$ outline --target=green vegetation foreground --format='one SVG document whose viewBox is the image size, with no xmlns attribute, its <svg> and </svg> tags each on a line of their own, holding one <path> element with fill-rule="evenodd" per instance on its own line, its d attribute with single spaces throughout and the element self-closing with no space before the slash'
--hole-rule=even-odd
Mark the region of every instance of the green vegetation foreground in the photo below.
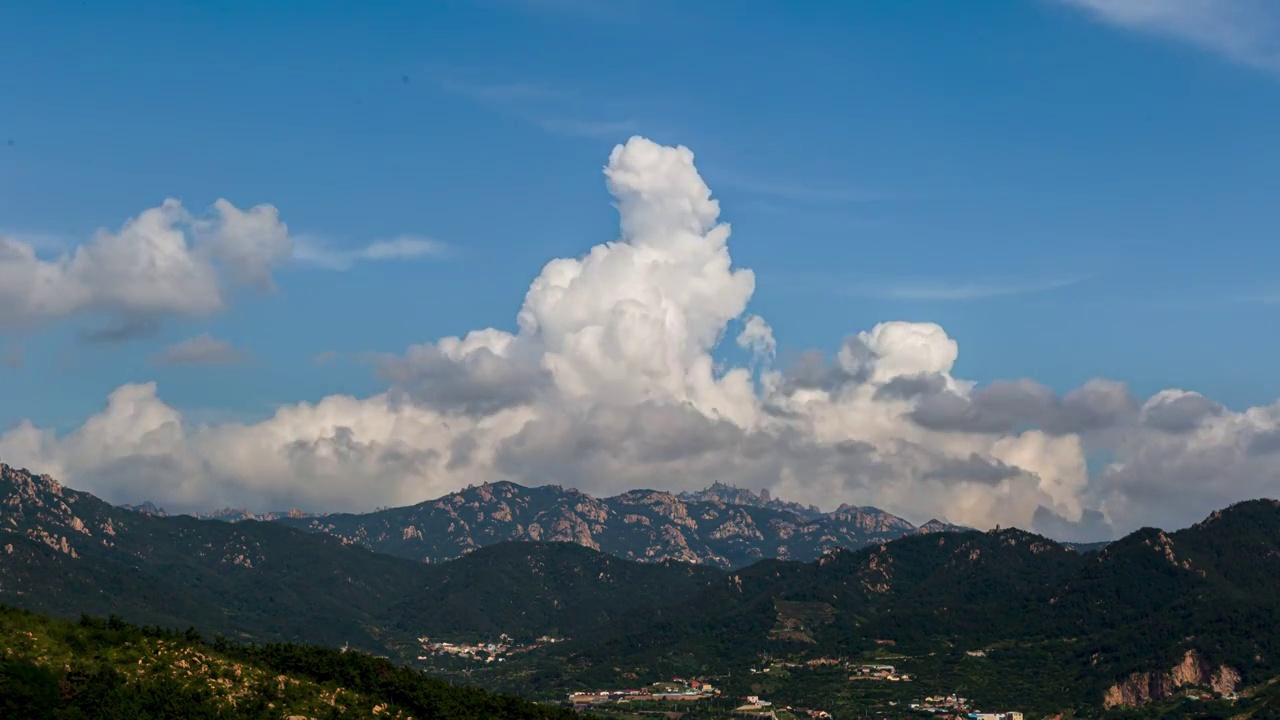
<svg viewBox="0 0 1280 720">
<path fill-rule="evenodd" d="M 579 717 L 571 711 L 538 705 L 515 697 L 490 694 L 477 689 L 456 687 L 370 655 L 289 643 L 249 646 L 218 640 L 206 643 L 194 630 L 184 633 L 127 624 L 115 617 L 104 620 L 84 616 L 77 624 L 0 604 L 0 717 L 36 720 L 188 718 L 198 719 L 302 717 L 306 718 L 487 719 L 552 719 Z"/>
</svg>

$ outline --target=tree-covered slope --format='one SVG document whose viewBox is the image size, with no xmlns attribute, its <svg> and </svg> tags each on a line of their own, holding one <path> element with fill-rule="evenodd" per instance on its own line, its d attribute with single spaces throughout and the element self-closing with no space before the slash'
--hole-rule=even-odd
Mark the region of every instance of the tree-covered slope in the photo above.
<svg viewBox="0 0 1280 720">
<path fill-rule="evenodd" d="M 767 658 L 863 657 L 887 651 L 912 659 L 932 677 L 986 688 L 993 698 L 1038 703 L 1045 708 L 1139 706 L 1197 686 L 1210 695 L 1221 695 L 1267 682 L 1280 675 L 1280 511 L 1274 501 L 1251 501 L 1222 510 L 1196 526 L 1172 533 L 1144 528 L 1098 552 L 1081 553 L 1020 530 L 917 535 L 862 550 L 835 552 L 813 563 L 763 562 L 725 577 L 690 602 L 615 623 L 591 643 L 558 649 L 563 669 L 600 682 L 610 672 L 659 677 L 672 672 L 722 672 L 760 665 Z"/>
<path fill-rule="evenodd" d="M 222 641 L 206 642 L 193 632 L 183 633 L 129 625 L 115 618 L 103 621 L 85 616 L 78 624 L 0 605 L 0 717 L 29 720 L 90 718 L 183 719 L 384 718 L 399 720 L 438 718 L 489 720 L 574 718 L 570 711 L 449 684 L 368 655 L 297 644 L 246 646 Z"/>
</svg>

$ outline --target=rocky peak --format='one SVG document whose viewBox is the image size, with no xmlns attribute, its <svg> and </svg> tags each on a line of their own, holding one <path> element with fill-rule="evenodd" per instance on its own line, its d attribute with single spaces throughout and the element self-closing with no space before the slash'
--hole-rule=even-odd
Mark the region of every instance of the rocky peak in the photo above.
<svg viewBox="0 0 1280 720">
<path fill-rule="evenodd" d="M 892 532 L 910 533 L 916 529 L 909 521 L 872 507 L 860 507 L 847 504 L 843 504 L 827 517 L 851 523 L 862 531 L 879 533 Z"/>
<path fill-rule="evenodd" d="M 742 488 L 717 481 L 703 490 L 680 492 L 677 497 L 687 502 L 706 502 L 764 508 L 794 513 L 804 519 L 814 519 L 822 515 L 821 510 L 813 505 L 807 506 L 773 497 L 767 488 L 762 488 L 758 493 L 746 488 Z"/>
<path fill-rule="evenodd" d="M 118 507 L 122 509 L 129 511 L 157 517 L 167 517 L 168 513 L 162 508 L 160 508 L 150 501 L 147 501 L 140 504 L 134 505 L 125 504 Z"/>
<path fill-rule="evenodd" d="M 25 469 L 17 469 L 5 464 L 0 464 L 0 532 L 15 533 L 44 544 L 74 558 L 79 557 L 87 542 L 111 546 L 116 526 L 109 514 L 102 511 L 110 507 L 91 496 L 68 489 L 47 475 L 37 475 Z"/>
<path fill-rule="evenodd" d="M 19 498 L 34 501 L 44 494 L 49 494 L 61 497 L 63 493 L 63 486 L 51 477 L 47 475 L 36 475 L 28 470 L 15 468 L 0 462 L 0 493 L 4 493 L 7 501 L 13 498 Z"/>
<path fill-rule="evenodd" d="M 950 531 L 954 527 L 937 519 L 931 519 L 922 525 L 916 528 L 916 532 L 922 534 L 926 534 Z"/>
</svg>

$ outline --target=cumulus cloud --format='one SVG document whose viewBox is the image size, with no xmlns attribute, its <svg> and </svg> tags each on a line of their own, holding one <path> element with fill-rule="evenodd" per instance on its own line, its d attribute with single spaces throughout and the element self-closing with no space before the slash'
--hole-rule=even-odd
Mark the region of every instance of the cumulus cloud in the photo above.
<svg viewBox="0 0 1280 720">
<path fill-rule="evenodd" d="M 274 270 L 290 261 L 335 270 L 345 270 L 360 262 L 383 262 L 445 256 L 450 248 L 438 240 L 408 235 L 397 236 L 354 249 L 338 249 L 307 237 L 293 238 L 274 205 L 262 204 L 244 210 L 224 199 L 217 199 L 207 213 L 195 214 L 171 198 L 125 222 L 117 231 L 100 230 L 87 242 L 69 247 L 29 235 L 0 236 L 0 332 L 28 332 L 57 321 L 85 317 L 91 326 L 78 333 L 85 344 L 115 344 L 155 336 L 167 319 L 209 316 L 227 308 L 232 290 L 241 287 L 262 292 L 275 291 Z"/>
<path fill-rule="evenodd" d="M 223 504 L 353 510 L 418 502 L 472 483 L 508 479 L 528 484 L 561 483 L 602 494 L 641 486 L 679 491 L 719 480 L 769 489 L 776 495 L 833 508 L 843 502 L 874 505 L 921 522 L 934 516 L 970 526 L 1017 525 L 1089 540 L 1151 522 L 1184 523 L 1230 501 L 1265 493 L 1280 464 L 1280 407 L 1230 411 L 1189 393 L 1164 392 L 1141 404 L 1122 383 L 1098 379 L 1061 394 L 1028 379 L 980 385 L 953 375 L 960 345 L 934 323 L 890 321 L 851 335 L 830 355 L 814 350 L 778 363 L 773 330 L 765 319 L 747 312 L 756 277 L 733 264 L 728 245 L 730 230 L 686 147 L 665 147 L 637 137 L 614 149 L 603 173 L 620 218 L 617 238 L 546 264 L 529 286 L 512 331 L 489 328 L 421 344 L 374 364 L 387 390 L 366 399 L 340 395 L 282 408 L 262 422 L 195 423 L 162 400 L 153 384 L 124 385 L 82 427 L 63 435 L 25 423 L 0 437 L 0 457 L 66 478 L 71 483 L 117 501 L 153 500 L 179 510 Z M 718 361 L 716 350 L 732 340 L 753 357 L 745 367 Z M 1090 473 L 1090 461 L 1106 458 L 1105 466 Z"/>
<path fill-rule="evenodd" d="M 1207 420 L 1226 413 L 1226 407 L 1198 393 L 1178 390 L 1166 390 L 1157 394 L 1145 403 L 1141 412 L 1141 419 L 1144 426 L 1168 433 L 1179 434 L 1192 432 Z"/>
<path fill-rule="evenodd" d="M 1051 389 L 1031 380 L 999 381 L 974 390 L 966 388 L 947 390 L 936 376 L 918 376 L 909 379 L 918 384 L 927 380 L 932 384 L 927 388 L 921 387 L 914 395 L 918 400 L 910 414 L 911 420 L 924 427 L 942 431 L 1004 434 L 1028 427 L 1038 427 L 1053 435 L 1074 434 L 1104 430 L 1132 418 L 1137 409 L 1124 384 L 1095 379 L 1059 398 Z M 894 387 L 887 384 L 883 389 L 888 392 Z"/>
<path fill-rule="evenodd" d="M 173 198 L 128 220 L 117 232 L 100 230 L 92 240 L 53 257 L 42 257 L 34 244 L 0 236 L 0 330 L 28 330 L 56 320 L 87 315 L 109 318 L 106 328 L 86 334 L 89 341 L 115 342 L 139 335 L 138 328 L 150 328 L 158 319 L 207 315 L 225 308 L 228 284 L 238 282 L 266 289 L 272 287 L 270 269 L 290 255 L 290 240 L 273 206 L 261 205 L 243 211 L 225 200 L 218 200 L 206 216 L 194 216 Z"/>
<path fill-rule="evenodd" d="M 204 333 L 169 346 L 164 349 L 153 357 L 153 362 L 158 365 L 194 365 L 219 366 L 237 364 L 247 359 L 248 355 L 226 341 L 215 338 L 208 333 Z"/>
<path fill-rule="evenodd" d="M 738 345 L 744 349 L 749 350 L 756 359 L 768 362 L 772 361 L 776 353 L 777 348 L 772 328 L 764 319 L 757 315 L 747 317 L 742 330 L 737 338 Z"/>
</svg>

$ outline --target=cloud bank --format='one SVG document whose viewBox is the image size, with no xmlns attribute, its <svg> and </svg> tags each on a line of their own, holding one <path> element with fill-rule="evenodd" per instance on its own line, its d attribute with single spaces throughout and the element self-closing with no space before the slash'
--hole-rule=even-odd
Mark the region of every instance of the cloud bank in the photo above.
<svg viewBox="0 0 1280 720">
<path fill-rule="evenodd" d="M 512 331 L 489 328 L 416 346 L 376 364 L 387 390 L 367 399 L 337 395 L 280 409 L 262 423 L 193 424 L 161 399 L 154 384 L 130 384 L 113 391 L 102 411 L 65 435 L 24 422 L 0 437 L 0 459 L 48 472 L 114 501 L 154 500 L 175 509 L 236 505 L 360 510 L 422 501 L 474 483 L 507 479 L 527 484 L 559 483 L 606 494 L 640 486 L 674 490 L 726 481 L 830 508 L 842 502 L 875 505 L 920 522 L 935 517 L 979 527 L 1018 525 L 1073 539 L 1093 539 L 1146 524 L 1183 525 L 1230 501 L 1272 493 L 1280 462 L 1280 404 L 1235 413 L 1195 393 L 1169 389 L 1143 401 L 1121 383 L 1098 378 L 1062 395 L 1026 378 L 980 386 L 952 374 L 960 345 L 935 323 L 890 321 L 849 335 L 833 354 L 811 351 L 779 367 L 772 326 L 747 310 L 756 284 L 752 271 L 734 266 L 729 251 L 730 230 L 688 150 L 635 137 L 614 149 L 603 172 L 620 220 L 617 239 L 590 247 L 581 257 L 551 260 L 531 283 Z M 743 363 L 725 363 L 716 349 L 735 342 Z M 245 278 L 264 277 L 258 264 L 245 262 Z M 130 296 L 128 302 L 150 308 L 155 300 Z"/>
</svg>

